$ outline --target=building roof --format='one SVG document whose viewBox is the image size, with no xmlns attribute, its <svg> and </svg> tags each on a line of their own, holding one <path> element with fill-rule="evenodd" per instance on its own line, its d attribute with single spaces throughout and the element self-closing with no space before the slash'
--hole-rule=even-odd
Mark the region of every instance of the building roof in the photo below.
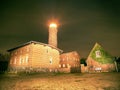
<svg viewBox="0 0 120 90">
<path fill-rule="evenodd" d="M 70 51 L 72 52 L 63 53 L 62 52 L 61 57 L 64 56 L 70 56 L 77 55 L 80 59 L 80 56 L 78 52 L 76 51 Z"/>
<path fill-rule="evenodd" d="M 70 51 L 72 52 L 67 52 L 60 54 L 63 55 L 69 54 L 76 53 L 79 55 L 77 51 Z"/>
<path fill-rule="evenodd" d="M 64 51 L 56 47 L 49 44 L 47 44 L 35 41 L 29 41 L 29 42 L 22 44 L 16 47 L 12 48 L 6 51 L 8 51 L 9 52 L 22 47 L 33 43 L 35 44 L 39 44 L 43 45 L 48 46 L 57 50 L 62 53 Z"/>
<path fill-rule="evenodd" d="M 89 57 L 98 62 L 102 64 L 113 63 L 114 63 L 113 59 L 114 57 L 107 52 L 100 44 L 96 43 L 90 53 L 88 57 L 89 58 Z M 90 59 L 88 59 L 88 60 L 89 60 Z"/>
</svg>

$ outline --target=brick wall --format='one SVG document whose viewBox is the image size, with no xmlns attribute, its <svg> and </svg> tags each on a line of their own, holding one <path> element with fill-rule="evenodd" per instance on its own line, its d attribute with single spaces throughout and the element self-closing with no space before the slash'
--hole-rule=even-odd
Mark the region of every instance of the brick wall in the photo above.
<svg viewBox="0 0 120 90">
<path fill-rule="evenodd" d="M 93 59 L 89 57 L 88 56 L 87 63 L 88 71 L 91 72 L 100 72 L 98 71 L 103 72 L 110 72 L 115 71 L 115 64 L 113 63 L 109 64 L 108 62 L 108 64 L 104 64 L 97 62 Z"/>
<path fill-rule="evenodd" d="M 38 44 L 34 44 L 33 46 L 32 59 L 32 66 L 35 67 L 46 68 L 57 69 L 59 65 L 59 51 L 48 46 L 46 46 Z"/>
<path fill-rule="evenodd" d="M 64 71 L 69 70 L 66 72 L 80 72 L 80 58 L 79 54 L 75 51 L 72 52 L 64 53 L 60 55 L 60 62 L 59 67 L 62 68 L 63 68 L 63 70 L 60 71 L 62 71 L 66 70 Z M 65 68 L 69 68 L 68 69 L 64 69 Z"/>
<path fill-rule="evenodd" d="M 39 70 L 39 71 L 44 69 L 47 70 L 53 71 L 57 69 L 58 69 L 59 63 L 59 51 L 56 49 L 50 47 L 46 45 L 32 43 L 28 45 L 26 45 L 24 46 L 19 48 L 12 51 L 11 52 L 11 56 L 9 65 L 9 69 L 12 71 L 26 71 L 27 69 L 32 70 L 33 70 L 33 69 L 37 71 L 38 68 Z"/>
</svg>

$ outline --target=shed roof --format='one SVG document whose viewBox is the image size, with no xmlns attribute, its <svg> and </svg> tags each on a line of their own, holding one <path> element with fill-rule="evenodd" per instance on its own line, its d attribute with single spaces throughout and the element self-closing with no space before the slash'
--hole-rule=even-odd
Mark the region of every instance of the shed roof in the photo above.
<svg viewBox="0 0 120 90">
<path fill-rule="evenodd" d="M 35 44 L 39 44 L 43 45 L 48 46 L 57 50 L 62 53 L 64 51 L 56 47 L 49 44 L 47 44 L 35 41 L 30 41 L 28 42 L 15 47 L 8 50 L 6 51 L 10 52 L 14 50 L 22 47 L 33 43 Z"/>
</svg>

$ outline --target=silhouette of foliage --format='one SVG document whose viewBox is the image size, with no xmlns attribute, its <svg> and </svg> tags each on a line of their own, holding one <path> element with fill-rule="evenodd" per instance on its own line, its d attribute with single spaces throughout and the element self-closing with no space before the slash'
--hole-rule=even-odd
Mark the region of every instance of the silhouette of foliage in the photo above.
<svg viewBox="0 0 120 90">
<path fill-rule="evenodd" d="M 10 56 L 11 55 L 7 54 L 0 53 L 0 73 L 3 73 L 7 70 L 9 61 Z"/>
<path fill-rule="evenodd" d="M 87 66 L 86 59 L 87 58 L 81 58 L 80 60 L 80 64 L 84 64 L 84 66 Z"/>
</svg>

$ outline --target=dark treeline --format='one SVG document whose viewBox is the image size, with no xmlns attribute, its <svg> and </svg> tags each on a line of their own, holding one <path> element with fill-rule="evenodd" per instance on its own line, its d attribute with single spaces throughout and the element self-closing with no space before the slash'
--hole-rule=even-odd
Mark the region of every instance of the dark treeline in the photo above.
<svg viewBox="0 0 120 90">
<path fill-rule="evenodd" d="M 6 54 L 0 53 L 0 73 L 4 73 L 8 68 L 8 66 L 10 55 L 5 53 Z"/>
<path fill-rule="evenodd" d="M 116 63 L 117 61 L 117 67 L 119 73 L 120 71 L 120 57 L 115 57 Z"/>
<path fill-rule="evenodd" d="M 86 63 L 87 58 L 81 58 L 80 60 L 80 64 L 84 64 L 84 66 L 87 66 L 87 61 Z"/>
</svg>

